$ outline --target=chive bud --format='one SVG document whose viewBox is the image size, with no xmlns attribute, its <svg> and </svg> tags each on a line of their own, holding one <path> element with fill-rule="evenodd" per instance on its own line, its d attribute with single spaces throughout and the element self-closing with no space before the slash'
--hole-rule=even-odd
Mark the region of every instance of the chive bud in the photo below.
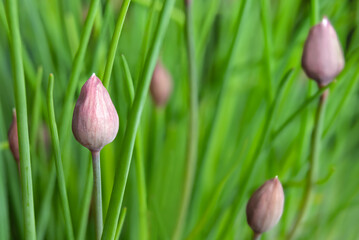
<svg viewBox="0 0 359 240">
<path fill-rule="evenodd" d="M 284 194 L 283 189 L 278 177 L 276 177 L 267 181 L 258 189 L 253 194 L 248 202 L 246 210 L 247 218 L 247 222 L 254 232 L 255 235 L 258 236 L 274 227 L 280 219 L 283 211 L 284 199 Z"/>
<path fill-rule="evenodd" d="M 172 91 L 172 78 L 170 74 L 160 61 L 159 61 L 156 66 L 152 77 L 150 88 L 150 90 L 153 100 L 158 107 L 164 107 L 167 103 Z"/>
<path fill-rule="evenodd" d="M 119 126 L 119 120 L 117 112 L 112 102 L 108 92 L 98 77 L 94 73 L 86 82 L 81 89 L 80 95 L 76 103 L 73 115 L 72 126 L 72 130 L 75 137 L 78 142 L 87 148 L 92 152 L 98 152 L 107 144 L 113 141 L 117 134 Z"/>
<path fill-rule="evenodd" d="M 17 119 L 16 115 L 16 111 L 17 110 L 13 109 L 13 117 L 12 122 L 8 131 L 8 140 L 10 149 L 18 165 L 19 165 L 19 149 L 18 136 Z"/>
<path fill-rule="evenodd" d="M 304 70 L 308 77 L 314 79 L 318 84 L 321 87 L 325 86 L 331 82 L 341 72 L 344 67 L 345 63 L 340 43 L 335 30 L 331 24 L 327 17 L 324 17 L 320 23 L 312 27 L 309 33 L 306 41 L 304 47 L 302 58 L 302 66 Z"/>
</svg>

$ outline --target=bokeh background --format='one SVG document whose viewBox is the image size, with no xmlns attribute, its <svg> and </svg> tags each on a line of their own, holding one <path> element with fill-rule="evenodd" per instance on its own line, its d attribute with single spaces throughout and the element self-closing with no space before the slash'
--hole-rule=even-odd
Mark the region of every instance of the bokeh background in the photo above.
<svg viewBox="0 0 359 240">
<path fill-rule="evenodd" d="M 345 69 L 331 86 L 323 127 L 317 183 L 314 189 L 313 199 L 294 239 L 358 239 L 359 191 L 358 183 L 359 163 L 358 84 L 359 0 L 319 0 L 317 19 L 313 19 L 313 8 L 311 1 L 293 0 L 236 1 L 232 0 L 193 0 L 195 62 L 198 70 L 199 132 L 198 156 L 193 190 L 183 235 L 183 239 L 249 239 L 252 233 L 246 222 L 245 206 L 252 192 L 266 180 L 278 175 L 283 185 L 286 197 L 283 217 L 274 229 L 263 235 L 263 239 L 286 239 L 298 212 L 309 164 L 310 141 L 316 107 L 319 99 L 317 85 L 306 77 L 300 65 L 303 45 L 313 21 L 319 22 L 323 16 L 327 16 L 336 30 L 346 59 Z M 49 136 L 46 98 L 47 80 L 50 72 L 55 76 L 54 100 L 56 117 L 60 119 L 62 105 L 90 1 L 70 0 L 19 0 L 19 12 L 25 74 L 37 233 L 39 239 L 66 239 L 64 220 L 51 161 L 52 151 Z M 176 226 L 185 174 L 186 150 L 189 115 L 188 67 L 185 39 L 185 13 L 182 1 L 177 0 L 160 53 L 161 60 L 172 76 L 173 91 L 166 107 L 156 107 L 149 94 L 144 109 L 139 130 L 140 146 L 132 156 L 144 162 L 149 239 L 170 239 Z M 103 149 L 101 158 L 104 214 L 106 213 L 110 197 L 122 139 L 125 131 L 130 103 L 124 82 L 125 74 L 121 59 L 121 53 L 127 59 L 135 87 L 139 84 L 144 62 L 163 1 L 132 0 L 126 18 L 117 51 L 109 88 L 109 92 L 120 117 L 120 131 L 115 141 Z M 25 239 L 23 230 L 20 182 L 16 164 L 9 150 L 6 131 L 10 125 L 15 104 L 8 34 L 9 30 L 3 1 L 0 2 L 0 239 Z M 82 231 L 85 239 L 94 239 L 94 223 L 90 200 L 92 175 L 89 151 L 75 141 L 70 128 L 61 138 L 62 156 L 74 232 Z M 84 82 L 95 72 L 102 79 L 111 39 L 121 4 L 120 0 L 101 1 L 81 71 L 74 103 Z M 128 209 L 120 239 L 140 239 L 139 223 L 142 215 L 139 210 L 138 178 L 135 161 L 132 161 L 123 206 Z M 290 116 L 294 117 L 278 132 Z"/>
</svg>

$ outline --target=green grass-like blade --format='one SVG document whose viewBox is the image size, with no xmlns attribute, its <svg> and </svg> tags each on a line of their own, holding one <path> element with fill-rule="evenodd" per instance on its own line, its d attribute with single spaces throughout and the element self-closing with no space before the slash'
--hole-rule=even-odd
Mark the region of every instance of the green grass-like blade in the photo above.
<svg viewBox="0 0 359 240">
<path fill-rule="evenodd" d="M 183 232 L 187 216 L 193 188 L 195 176 L 198 157 L 199 122 L 198 115 L 198 76 L 195 55 L 194 33 L 193 28 L 193 15 L 192 0 L 189 1 L 185 1 L 186 15 L 185 31 L 188 63 L 189 98 L 188 100 L 190 105 L 189 124 L 187 142 L 186 167 L 181 201 L 179 214 L 177 219 L 176 226 L 173 237 L 173 239 L 181 239 Z"/>
<path fill-rule="evenodd" d="M 24 75 L 24 70 L 22 56 L 22 43 L 20 33 L 18 11 L 18 0 L 8 0 L 6 3 L 6 7 L 10 33 L 10 42 L 12 65 L 14 80 L 14 89 L 17 117 L 20 161 L 21 175 L 22 203 L 23 207 L 23 217 L 25 229 L 25 235 L 27 239 L 36 239 L 35 217 L 34 210 L 33 190 L 30 151 L 28 123 L 27 108 L 26 91 Z"/>
<path fill-rule="evenodd" d="M 116 232 L 115 240 L 118 240 L 120 236 L 122 229 L 124 221 L 126 216 L 127 211 L 127 207 L 126 209 L 125 207 L 121 213 L 119 221 Z"/>
<path fill-rule="evenodd" d="M 288 117 L 286 121 L 278 127 L 278 129 L 274 131 L 272 138 L 274 139 L 291 123 L 296 117 L 300 115 L 300 113 L 304 110 L 313 102 L 320 97 L 323 92 L 329 88 L 330 88 L 335 85 L 335 82 L 333 82 L 324 87 L 319 89 L 314 95 L 309 98 L 304 102 L 303 103 L 295 112 Z"/>
<path fill-rule="evenodd" d="M 124 0 L 122 4 L 122 5 L 118 19 L 116 25 L 111 42 L 108 56 L 104 74 L 103 81 L 105 87 L 108 88 L 109 83 L 115 57 L 118 43 L 121 34 L 127 11 L 131 2 L 131 0 Z"/>
<path fill-rule="evenodd" d="M 57 176 L 59 188 L 61 201 L 63 209 L 63 213 L 65 218 L 66 233 L 68 239 L 74 239 L 74 236 L 70 211 L 67 194 L 66 185 L 62 164 L 61 155 L 60 143 L 57 128 L 55 117 L 54 107 L 53 102 L 53 93 L 54 79 L 53 74 L 50 74 L 49 79 L 47 95 L 48 112 L 49 118 L 49 124 L 51 136 L 52 147 L 54 151 L 54 157 L 55 159 Z"/>
<path fill-rule="evenodd" d="M 197 209 L 201 203 L 202 204 L 204 194 L 206 197 L 213 182 L 213 178 L 212 177 L 215 170 L 212 156 L 214 155 L 213 151 L 215 148 L 217 136 L 220 131 L 220 116 L 225 108 L 224 103 L 224 99 L 229 87 L 229 77 L 231 72 L 231 68 L 240 39 L 240 30 L 245 10 L 248 4 L 248 0 L 243 0 L 241 4 L 237 17 L 235 27 L 235 32 L 224 63 L 223 65 L 222 84 L 221 82 L 219 97 L 218 102 L 215 107 L 215 114 L 212 122 L 210 127 L 208 128 L 210 132 L 208 139 L 204 145 L 205 147 L 204 154 L 202 162 L 202 166 L 200 170 L 198 179 L 200 187 L 196 192 L 194 197 L 194 201 L 193 208 Z"/>
<path fill-rule="evenodd" d="M 1 143 L 0 146 L 0 223 L 1 221 L 0 230 L 0 239 L 10 239 L 10 221 L 8 221 L 9 217 L 9 207 L 8 196 L 7 175 L 10 174 L 6 172 L 5 152 L 1 151 Z M 5 132 L 5 127 L 3 121 L 3 117 L 0 117 L 0 139 L 6 139 Z M 0 113 L 2 113 L 2 107 L 0 103 Z"/>
<path fill-rule="evenodd" d="M 159 53 L 159 51 L 163 41 L 165 32 L 169 23 L 170 16 L 175 2 L 174 0 L 166 0 L 157 26 L 152 44 L 147 56 L 145 66 L 138 85 L 133 105 L 128 119 L 128 123 L 123 142 L 122 149 L 120 155 L 120 163 L 116 170 L 114 185 L 106 218 L 102 239 L 113 239 L 115 235 L 117 224 L 121 209 L 125 189 L 135 140 L 136 134 L 139 124 L 153 72 Z"/>
<path fill-rule="evenodd" d="M 90 208 L 91 200 L 93 185 L 93 177 L 91 164 L 89 158 L 89 161 L 87 173 L 87 179 L 85 187 L 84 195 L 81 202 L 82 202 L 82 208 L 80 212 L 80 219 L 79 223 L 77 236 L 76 239 L 79 240 L 85 239 L 86 230 Z"/>
<path fill-rule="evenodd" d="M 148 239 L 148 227 L 147 204 L 147 199 L 146 180 L 144 167 L 143 148 L 141 133 L 140 129 L 139 129 L 136 136 L 135 145 L 135 165 L 136 171 L 137 187 L 139 199 L 139 210 L 140 228 L 139 226 L 140 232 L 140 239 L 144 240 Z M 132 105 L 134 98 L 134 87 L 132 78 L 125 56 L 121 55 L 122 64 L 124 69 L 125 75 L 125 83 L 126 89 L 129 94 L 130 98 L 130 105 Z"/>
</svg>

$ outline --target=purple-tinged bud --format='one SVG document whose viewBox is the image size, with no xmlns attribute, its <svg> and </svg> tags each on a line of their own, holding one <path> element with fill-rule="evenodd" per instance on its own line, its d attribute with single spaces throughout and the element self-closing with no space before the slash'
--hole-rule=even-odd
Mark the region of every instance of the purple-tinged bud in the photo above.
<svg viewBox="0 0 359 240">
<path fill-rule="evenodd" d="M 342 49 L 335 30 L 328 19 L 325 16 L 320 23 L 312 27 L 306 40 L 303 52 L 302 59 L 302 66 L 308 77 L 313 79 L 317 82 L 320 87 L 326 86 L 328 84 L 343 70 L 345 63 L 344 57 L 343 56 Z"/>
<path fill-rule="evenodd" d="M 251 227 L 255 234 L 259 235 L 267 231 L 276 225 L 280 219 L 283 211 L 284 201 L 284 194 L 283 189 L 278 177 L 276 177 L 267 181 L 258 189 L 253 194 L 248 202 L 246 210 L 247 217 L 247 221 L 250 227 Z"/>
<path fill-rule="evenodd" d="M 17 163 L 19 164 L 19 149 L 18 136 L 17 119 L 16 115 L 16 111 L 17 110 L 13 109 L 13 117 L 11 125 L 8 131 L 8 140 L 10 149 Z"/>
<path fill-rule="evenodd" d="M 161 107 L 165 106 L 167 103 L 172 91 L 172 78 L 170 74 L 163 65 L 160 61 L 159 61 L 156 66 L 152 77 L 150 88 L 151 94 L 156 106 Z"/>
<path fill-rule="evenodd" d="M 117 112 L 112 102 L 108 92 L 98 77 L 94 73 L 86 82 L 81 89 L 80 95 L 76 103 L 73 115 L 72 130 L 76 140 L 91 151 L 96 152 L 100 151 L 104 146 L 113 141 L 117 134 L 119 126 L 119 120 Z"/>
</svg>

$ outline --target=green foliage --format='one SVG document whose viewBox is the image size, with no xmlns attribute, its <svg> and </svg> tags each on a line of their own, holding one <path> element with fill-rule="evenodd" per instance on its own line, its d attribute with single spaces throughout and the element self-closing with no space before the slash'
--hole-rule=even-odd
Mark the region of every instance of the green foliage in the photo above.
<svg viewBox="0 0 359 240">
<path fill-rule="evenodd" d="M 93 183 L 91 159 L 87 150 L 74 140 L 70 127 L 73 108 L 83 83 L 95 72 L 105 83 L 119 115 L 120 129 L 115 141 L 101 151 L 102 192 L 105 239 L 181 239 L 249 239 L 252 233 L 246 222 L 245 207 L 251 193 L 266 180 L 277 175 L 283 184 L 286 198 L 283 216 L 276 227 L 263 235 L 263 239 L 286 239 L 294 224 L 305 189 L 310 162 L 311 138 L 319 98 L 325 89 L 318 90 L 314 82 L 307 78 L 301 68 L 302 47 L 310 27 L 326 15 L 336 29 L 345 54 L 346 66 L 335 82 L 328 86 L 330 92 L 321 124 L 322 136 L 317 135 L 319 153 L 311 200 L 293 239 L 357 239 L 359 234 L 356 223 L 359 212 L 359 188 L 356 180 L 359 173 L 359 130 L 358 87 L 359 33 L 359 1 L 328 0 L 312 1 L 193 0 L 192 16 L 187 13 L 184 1 L 166 0 L 60 0 L 9 0 L 0 2 L 0 93 L 0 239 L 21 239 L 25 238 L 52 239 L 95 239 L 94 207 L 91 203 Z M 166 107 L 156 107 L 148 93 L 152 72 L 159 57 L 173 77 L 173 92 Z M 20 177 L 7 142 L 7 130 L 11 123 L 14 106 L 18 113 L 21 166 Z M 198 156 L 192 161 L 188 149 L 196 144 L 191 135 L 198 119 Z M 51 72 L 55 77 L 53 90 L 47 79 Z M 191 83 L 198 78 L 198 89 Z"/>
</svg>

